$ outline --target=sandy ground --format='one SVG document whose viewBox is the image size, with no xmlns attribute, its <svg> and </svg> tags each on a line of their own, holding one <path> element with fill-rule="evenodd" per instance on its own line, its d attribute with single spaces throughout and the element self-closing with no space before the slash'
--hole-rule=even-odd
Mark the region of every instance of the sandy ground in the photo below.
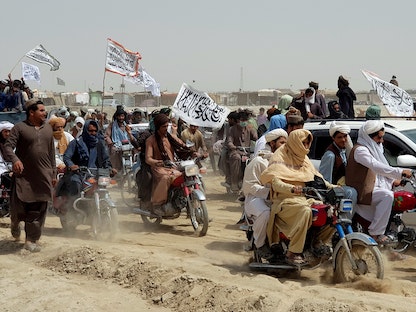
<svg viewBox="0 0 416 312">
<path fill-rule="evenodd" d="M 121 233 L 114 242 L 95 241 L 91 238 L 89 227 L 78 227 L 75 237 L 67 237 L 62 230 L 57 216 L 48 215 L 42 238 L 42 252 L 33 254 L 22 249 L 23 243 L 14 243 L 11 238 L 8 218 L 0 220 L 0 311 L 212 311 L 416 311 L 416 251 L 409 250 L 406 260 L 395 262 L 385 261 L 385 280 L 370 280 L 363 278 L 348 284 L 333 284 L 331 267 L 303 271 L 298 275 L 275 276 L 249 270 L 248 265 L 250 254 L 244 250 L 247 244 L 244 232 L 240 231 L 235 223 L 240 217 L 240 208 L 234 197 L 226 194 L 220 184 L 223 178 L 212 174 L 205 177 L 209 215 L 213 219 L 205 237 L 195 237 L 189 220 L 184 216 L 174 220 L 168 220 L 153 228 L 146 227 L 139 216 L 131 213 L 129 209 L 123 206 L 116 188 L 112 190 L 112 197 L 119 205 Z"/>
</svg>

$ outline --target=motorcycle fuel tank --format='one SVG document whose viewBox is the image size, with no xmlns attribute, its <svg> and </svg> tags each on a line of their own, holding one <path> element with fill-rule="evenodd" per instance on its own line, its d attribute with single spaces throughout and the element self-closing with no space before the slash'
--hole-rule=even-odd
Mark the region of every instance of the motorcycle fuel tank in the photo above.
<svg viewBox="0 0 416 312">
<path fill-rule="evenodd" d="M 406 191 L 395 191 L 394 194 L 393 211 L 397 211 L 402 212 L 412 209 L 416 207 L 416 199 L 414 194 L 410 192 Z"/>
</svg>

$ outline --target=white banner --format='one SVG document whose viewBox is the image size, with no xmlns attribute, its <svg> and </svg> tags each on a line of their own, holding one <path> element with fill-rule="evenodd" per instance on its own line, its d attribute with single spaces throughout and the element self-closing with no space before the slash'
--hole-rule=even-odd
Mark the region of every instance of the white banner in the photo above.
<svg viewBox="0 0 416 312">
<path fill-rule="evenodd" d="M 153 96 L 160 96 L 160 84 L 156 82 L 156 80 L 152 77 L 140 66 L 139 67 L 139 75 L 133 77 L 127 76 L 123 79 L 134 84 L 143 86 L 144 87 L 146 91 L 150 91 L 151 92 Z"/>
<path fill-rule="evenodd" d="M 362 70 L 363 74 L 372 85 L 373 89 L 375 90 L 388 111 L 391 115 L 401 117 L 410 117 L 414 115 L 413 101 L 410 95 L 404 90 L 395 85 L 388 82 L 381 80 L 377 75 L 373 73 L 368 71 Z"/>
<path fill-rule="evenodd" d="M 183 83 L 174 103 L 172 109 L 176 116 L 180 118 L 189 124 L 197 125 L 201 127 L 220 128 L 223 124 L 230 112 L 228 108 L 220 106 L 211 99 L 207 93 L 196 90 L 184 83 Z"/>
<path fill-rule="evenodd" d="M 41 83 L 40 72 L 38 67 L 34 65 L 29 64 L 24 62 L 22 62 L 22 76 L 24 79 L 25 80 L 34 80 L 38 82 L 39 84 Z"/>
<path fill-rule="evenodd" d="M 107 44 L 106 64 L 105 69 L 108 71 L 125 76 L 138 76 L 138 63 L 142 56 L 137 52 L 133 52 L 125 48 L 120 44 L 110 39 L 107 39 L 108 46 Z"/>
<path fill-rule="evenodd" d="M 46 64 L 50 66 L 51 66 L 51 71 L 59 70 L 60 62 L 51 55 L 49 53 L 41 44 L 37 46 L 32 50 L 26 53 L 26 56 L 38 62 Z"/>
</svg>

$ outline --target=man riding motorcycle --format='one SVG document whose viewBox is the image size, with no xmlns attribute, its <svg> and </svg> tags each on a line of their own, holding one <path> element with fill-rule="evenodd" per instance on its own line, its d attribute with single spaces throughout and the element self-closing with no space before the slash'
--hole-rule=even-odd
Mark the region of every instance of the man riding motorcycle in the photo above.
<svg viewBox="0 0 416 312">
<path fill-rule="evenodd" d="M 99 127 L 97 121 L 93 120 L 87 120 L 84 125 L 81 137 L 70 142 L 63 156 L 63 159 L 66 167 L 70 169 L 71 174 L 66 174 L 65 179 L 67 180 L 62 191 L 67 191 L 69 196 L 76 196 L 81 193 L 82 185 L 82 177 L 76 173 L 80 166 L 91 168 L 106 168 L 111 169 L 111 164 L 106 146 L 102 136 L 98 134 Z M 116 173 L 115 169 L 112 169 L 112 174 Z"/>
<path fill-rule="evenodd" d="M 279 230 L 285 234 L 290 240 L 286 256 L 286 260 L 289 264 L 296 265 L 304 265 L 306 262 L 302 254 L 304 249 L 307 232 L 312 223 L 312 211 L 310 207 L 314 200 L 306 198 L 302 193 L 302 189 L 306 182 L 314 181 L 316 177 L 322 178 L 321 174 L 316 170 L 307 155 L 313 139 L 312 135 L 308 130 L 302 129 L 291 131 L 288 138 L 287 143 L 277 150 L 271 158 L 269 162 L 269 166 L 262 174 L 260 179 L 263 185 L 270 183 L 272 187 L 271 196 L 273 202 L 271 210 L 271 215 L 267 230 L 269 245 L 279 242 Z M 316 244 L 324 242 L 332 236 L 333 232 L 333 228 L 327 227 L 322 232 L 317 234 Z M 325 181 L 324 187 L 331 188 L 334 186 Z"/>
<path fill-rule="evenodd" d="M 151 200 L 153 212 L 158 215 L 165 215 L 171 213 L 168 211 L 164 211 L 168 208 L 163 207 L 167 200 L 169 187 L 174 180 L 182 174 L 181 172 L 172 167 L 167 167 L 165 162 L 175 161 L 176 156 L 181 159 L 186 159 L 193 155 L 194 151 L 190 148 L 186 146 L 184 142 L 168 133 L 169 117 L 161 112 L 160 114 L 156 115 L 153 120 L 155 128 L 155 133 L 150 136 L 146 141 L 145 162 L 151 167 L 152 177 L 152 191 Z"/>
</svg>

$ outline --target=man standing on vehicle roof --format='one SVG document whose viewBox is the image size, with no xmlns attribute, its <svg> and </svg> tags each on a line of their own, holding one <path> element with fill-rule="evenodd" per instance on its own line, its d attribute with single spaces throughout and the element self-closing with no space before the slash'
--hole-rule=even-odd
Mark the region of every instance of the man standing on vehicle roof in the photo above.
<svg viewBox="0 0 416 312">
<path fill-rule="evenodd" d="M 11 200 L 11 232 L 13 237 L 19 241 L 21 232 L 19 223 L 23 220 L 25 224 L 26 240 L 24 248 L 32 252 L 37 252 L 41 249 L 38 243 L 41 236 L 42 228 L 45 221 L 48 201 L 51 200 L 52 188 L 56 182 L 56 172 L 54 147 L 52 127 L 47 123 L 45 123 L 47 115 L 45 107 L 42 101 L 30 100 L 26 103 L 26 120 L 18 123 L 12 128 L 11 133 L 5 144 L 5 159 L 10 160 L 13 165 L 13 178 Z"/>
</svg>

